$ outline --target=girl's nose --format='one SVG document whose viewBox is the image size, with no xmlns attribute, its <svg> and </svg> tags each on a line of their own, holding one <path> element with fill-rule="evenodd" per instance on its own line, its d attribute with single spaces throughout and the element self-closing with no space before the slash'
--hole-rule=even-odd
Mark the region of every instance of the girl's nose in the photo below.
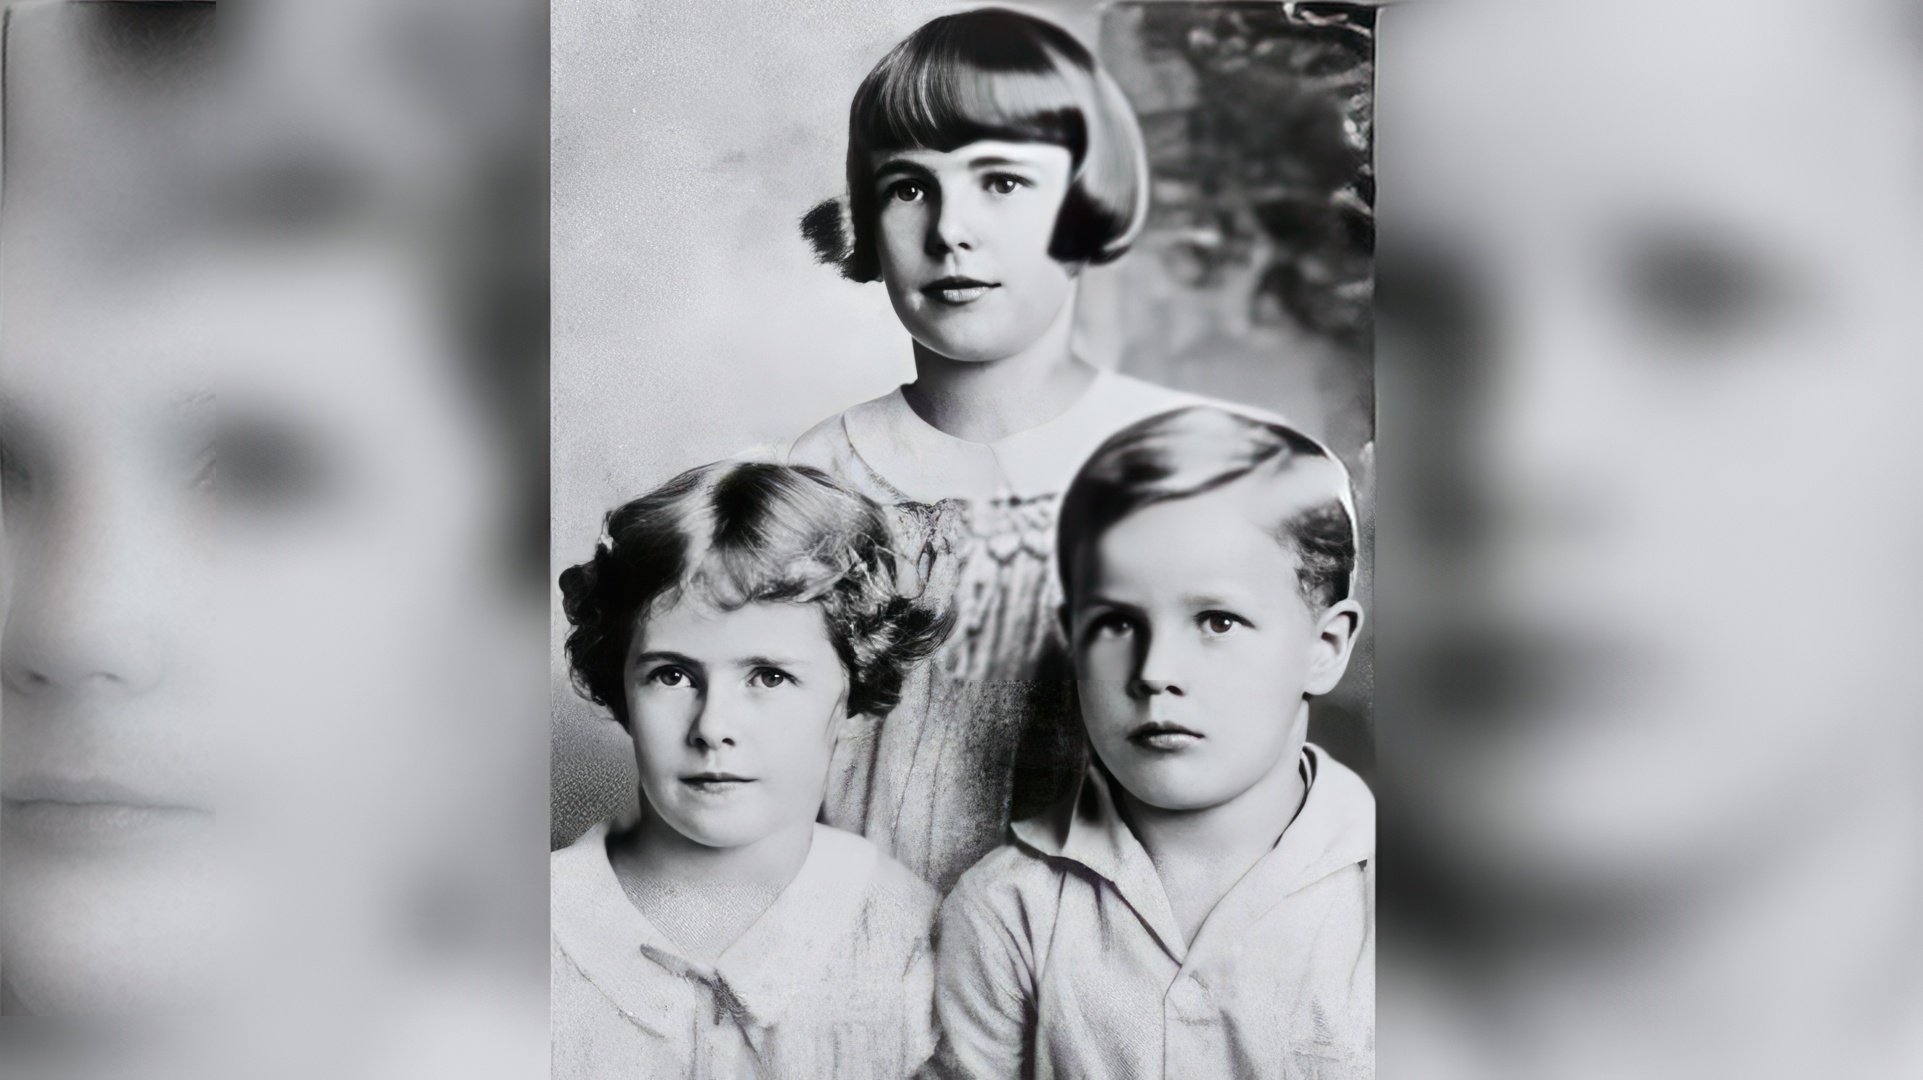
<svg viewBox="0 0 1923 1080">
<path fill-rule="evenodd" d="M 965 198 L 944 196 L 938 198 L 929 235 L 929 254 L 938 256 L 959 250 L 973 250 L 977 241 L 971 210 Z"/>
<path fill-rule="evenodd" d="M 722 694 L 709 693 L 705 695 L 689 727 L 687 742 L 690 747 L 706 752 L 736 746 L 740 735 L 735 706 Z"/>
</svg>

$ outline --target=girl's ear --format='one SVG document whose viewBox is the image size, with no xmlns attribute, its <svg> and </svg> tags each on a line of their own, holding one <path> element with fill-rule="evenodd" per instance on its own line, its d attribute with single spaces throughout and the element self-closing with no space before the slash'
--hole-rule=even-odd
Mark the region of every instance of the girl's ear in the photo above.
<svg viewBox="0 0 1923 1080">
<path fill-rule="evenodd" d="M 1332 605 L 1321 614 L 1316 627 L 1317 634 L 1304 691 L 1312 697 L 1327 694 L 1338 685 L 1348 666 L 1363 617 L 1362 608 L 1352 599 L 1345 599 Z"/>
</svg>

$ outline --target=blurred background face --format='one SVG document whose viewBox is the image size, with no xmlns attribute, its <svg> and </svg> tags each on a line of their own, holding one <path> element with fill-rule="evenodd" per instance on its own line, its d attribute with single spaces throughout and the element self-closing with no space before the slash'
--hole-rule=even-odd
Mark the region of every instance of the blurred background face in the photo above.
<svg viewBox="0 0 1923 1080">
<path fill-rule="evenodd" d="M 1048 252 L 1070 179 L 1071 156 L 1066 148 L 1043 143 L 979 141 L 948 152 L 920 149 L 873 154 L 878 244 L 882 277 L 898 317 L 918 343 L 942 357 L 964 361 L 995 361 L 1019 353 L 1068 316 L 1074 275 Z"/>
<path fill-rule="evenodd" d="M 1381 145 L 1380 352 L 1383 421 L 1411 451 L 1381 465 L 1383 501 L 1408 508 L 1404 531 L 1382 533 L 1383 565 L 1403 568 L 1383 593 L 1401 633 L 1386 713 L 1405 719 L 1382 743 L 1420 846 L 1469 882 L 1487 868 L 1550 889 L 1670 887 L 1784 837 L 1866 790 L 1853 772 L 1889 759 L 1875 748 L 1914 718 L 1917 562 L 1916 352 L 1905 341 L 1913 301 L 1915 96 L 1893 64 L 1867 64 L 1849 18 L 1776 18 L 1735 4 L 1605 6 L 1518 18 L 1502 4 L 1397 13 L 1384 27 L 1380 108 L 1399 134 Z"/>
<path fill-rule="evenodd" d="M 0 335 L 0 435 L 8 605 L 0 648 L 5 720 L 0 726 L 1 948 L 8 982 L 38 1012 L 191 1011 L 208 1003 L 215 928 L 222 919 L 214 825 L 221 808 L 219 743 L 208 669 L 213 656 L 207 588 L 212 561 L 214 404 L 208 358 L 198 333 L 209 298 L 104 274 L 49 282 L 10 278 L 8 317 Z"/>
<path fill-rule="evenodd" d="M 1232 484 L 1207 494 L 1153 505 L 1131 514 L 1088 545 L 1080 559 L 1071 622 L 1084 721 L 1095 753 L 1128 792 L 1151 807 L 1191 811 L 1216 806 L 1238 797 L 1281 765 L 1306 732 L 1303 700 L 1318 639 L 1317 622 L 1297 590 L 1296 557 L 1262 528 L 1258 515 L 1263 508 L 1244 484 Z"/>
<path fill-rule="evenodd" d="M 643 797 L 663 822 L 694 843 L 717 848 L 742 847 L 815 819 L 823 799 L 834 740 L 846 711 L 847 680 L 818 608 L 808 604 L 754 603 L 729 612 L 685 598 L 662 612 L 639 619 L 630 649 L 627 703 Z"/>
<path fill-rule="evenodd" d="M 540 647 L 541 636 L 499 581 L 508 501 L 497 439 L 427 280 L 412 261 L 373 239 L 223 250 L 194 263 L 194 272 L 233 307 L 208 336 L 224 365 L 220 407 L 223 688 L 232 746 L 246 765 L 236 784 L 250 866 L 260 870 L 262 932 L 289 949 L 310 951 L 306 971 L 371 962 L 439 890 L 461 889 L 459 874 L 477 874 L 525 821 L 523 780 L 539 782 L 514 713 L 538 707 L 515 682 L 517 659 Z M 469 917 L 509 893 L 497 883 L 490 891 L 462 893 Z M 303 911 L 302 934 L 286 935 L 287 920 Z"/>
<path fill-rule="evenodd" d="M 522 313 L 545 329 L 545 38 L 545 15 L 513 1 L 354 3 L 223 11 L 220 86 L 240 89 L 213 108 L 212 4 L 18 4 L 8 9 L 4 244 L 0 244 L 0 397 L 21 403 L 0 417 L 7 462 L 5 700 L 0 715 L 0 972 L 33 1012 L 221 1010 L 218 1059 L 245 1075 L 364 1075 L 365 1055 L 477 1053 L 476 1076 L 511 1067 L 499 1049 L 524 1029 L 494 1000 L 518 949 L 537 996 L 546 886 L 538 847 L 545 776 L 538 673 L 546 637 L 534 605 L 546 568 L 507 562 L 513 510 L 527 507 L 504 461 L 539 457 L 504 445 L 532 425 L 491 406 L 488 387 L 540 385 L 544 339 L 512 352 L 495 314 Z M 186 815 L 12 807 L 76 797 L 189 806 Z M 517 276 L 540 288 L 505 296 L 500 279 Z M 523 392 L 540 425 L 545 400 Z"/>
</svg>

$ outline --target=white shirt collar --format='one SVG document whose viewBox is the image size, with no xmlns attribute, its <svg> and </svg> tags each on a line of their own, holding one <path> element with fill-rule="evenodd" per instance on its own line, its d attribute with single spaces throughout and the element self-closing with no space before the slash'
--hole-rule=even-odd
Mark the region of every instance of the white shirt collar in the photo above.
<svg viewBox="0 0 1923 1080">
<path fill-rule="evenodd" d="M 688 958 L 630 902 L 615 875 L 605 848 L 611 825 L 604 821 L 551 859 L 552 932 L 564 952 L 613 1001 L 639 1023 L 650 1028 L 668 1018 L 660 1013 L 662 973 L 708 985 L 718 1002 L 744 1029 L 765 1028 L 778 1022 L 796 988 L 812 981 L 797 978 L 797 973 L 837 962 L 838 946 L 857 919 L 880 854 L 862 838 L 817 824 L 803 868 L 760 917 L 712 963 Z"/>
</svg>

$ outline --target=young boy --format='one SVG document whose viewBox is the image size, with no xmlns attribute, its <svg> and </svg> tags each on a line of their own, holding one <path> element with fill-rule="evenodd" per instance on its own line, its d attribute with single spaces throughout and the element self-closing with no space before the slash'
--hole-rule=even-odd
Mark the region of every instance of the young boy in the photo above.
<svg viewBox="0 0 1923 1080">
<path fill-rule="evenodd" d="M 912 1073 L 933 1050 L 931 932 L 937 899 L 930 888 L 862 838 L 816 824 L 837 732 L 850 715 L 884 715 L 899 696 L 904 670 L 939 644 L 946 621 L 901 595 L 880 509 L 813 470 L 738 462 L 699 468 L 614 511 L 593 559 L 562 574 L 569 662 L 581 691 L 610 711 L 634 742 L 642 809 L 639 822 L 601 825 L 551 859 L 553 1075 L 559 1080 L 611 1076 L 898 1078 Z"/>
<path fill-rule="evenodd" d="M 1357 548 L 1345 471 L 1323 448 L 1290 428 L 1204 406 L 1157 415 L 1118 432 L 1084 466 L 1065 496 L 1057 550 L 1085 730 L 1095 757 L 1078 794 L 1049 813 L 1014 824 L 1014 838 L 965 874 L 942 908 L 936 1009 L 944 1034 L 936 1065 L 943 1076 L 1349 1077 L 1373 1075 L 1374 801 L 1356 774 L 1306 742 L 1310 698 L 1333 690 L 1345 670 L 1362 614 L 1349 592 Z"/>
</svg>

